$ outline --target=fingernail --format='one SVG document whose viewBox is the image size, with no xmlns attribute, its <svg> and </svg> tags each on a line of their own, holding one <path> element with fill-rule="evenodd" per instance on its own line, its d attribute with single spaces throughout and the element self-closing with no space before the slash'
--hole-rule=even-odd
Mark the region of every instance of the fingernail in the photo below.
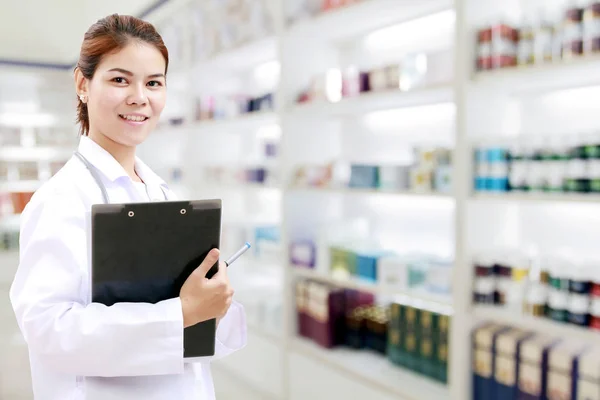
<svg viewBox="0 0 600 400">
<path fill-rule="evenodd" d="M 218 257 L 219 255 L 219 250 L 217 249 L 212 249 L 209 254 L 212 257 Z"/>
</svg>

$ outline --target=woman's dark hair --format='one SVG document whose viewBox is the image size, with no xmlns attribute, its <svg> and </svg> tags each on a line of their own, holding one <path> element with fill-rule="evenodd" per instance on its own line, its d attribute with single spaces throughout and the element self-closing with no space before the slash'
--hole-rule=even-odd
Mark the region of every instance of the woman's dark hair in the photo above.
<svg viewBox="0 0 600 400">
<path fill-rule="evenodd" d="M 81 48 L 79 60 L 75 69 L 79 69 L 85 78 L 92 79 L 103 56 L 122 49 L 132 41 L 144 42 L 155 46 L 162 54 L 166 62 L 165 71 L 166 76 L 169 61 L 167 49 L 161 37 L 152 24 L 134 17 L 114 14 L 97 21 L 85 34 Z M 89 132 L 89 118 L 87 105 L 78 98 L 77 115 L 77 121 L 80 125 L 80 133 L 86 137 Z"/>
</svg>

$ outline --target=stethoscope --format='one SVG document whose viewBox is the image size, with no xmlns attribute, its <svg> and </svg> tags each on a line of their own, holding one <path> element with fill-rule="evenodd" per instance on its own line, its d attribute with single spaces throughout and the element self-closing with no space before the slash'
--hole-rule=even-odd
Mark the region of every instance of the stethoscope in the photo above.
<svg viewBox="0 0 600 400">
<path fill-rule="evenodd" d="M 99 188 L 100 188 L 103 198 L 105 204 L 110 204 L 110 199 L 106 188 L 100 176 L 98 169 L 93 165 L 78 151 L 73 154 L 78 157 L 86 167 L 89 171 L 96 183 Z M 161 190 L 163 194 L 165 201 L 168 200 L 167 194 L 161 185 Z"/>
</svg>

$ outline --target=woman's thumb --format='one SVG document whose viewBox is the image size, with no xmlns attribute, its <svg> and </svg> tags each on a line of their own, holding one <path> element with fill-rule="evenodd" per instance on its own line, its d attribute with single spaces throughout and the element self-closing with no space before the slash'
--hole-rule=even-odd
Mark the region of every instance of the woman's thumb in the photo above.
<svg viewBox="0 0 600 400">
<path fill-rule="evenodd" d="M 208 272 L 215 264 L 218 260 L 220 255 L 220 251 L 218 249 L 214 248 L 208 254 L 197 269 L 198 273 L 203 277 L 207 277 L 206 276 Z"/>
</svg>

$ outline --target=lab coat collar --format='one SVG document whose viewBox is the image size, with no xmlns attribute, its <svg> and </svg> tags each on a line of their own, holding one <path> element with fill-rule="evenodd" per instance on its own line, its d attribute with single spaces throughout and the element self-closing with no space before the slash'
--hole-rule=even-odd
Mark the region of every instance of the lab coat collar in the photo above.
<svg viewBox="0 0 600 400">
<path fill-rule="evenodd" d="M 78 151 L 108 179 L 113 182 L 120 178 L 124 178 L 131 179 L 120 163 L 106 150 L 90 138 L 82 135 L 79 144 Z M 143 162 L 136 155 L 135 162 L 135 170 L 142 180 L 147 184 L 155 184 L 167 188 L 166 182 L 156 174 Z"/>
</svg>

